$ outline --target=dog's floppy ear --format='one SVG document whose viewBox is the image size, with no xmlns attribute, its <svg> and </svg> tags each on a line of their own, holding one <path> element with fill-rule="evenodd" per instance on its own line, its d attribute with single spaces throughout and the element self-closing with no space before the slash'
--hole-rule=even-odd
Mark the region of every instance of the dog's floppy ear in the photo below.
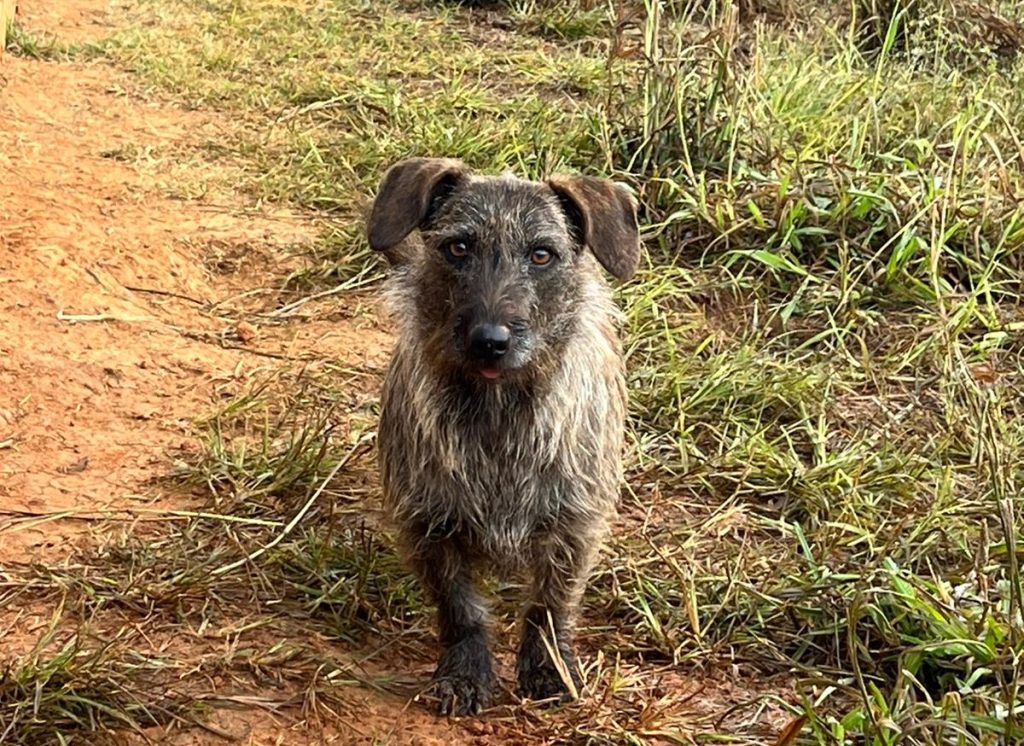
<svg viewBox="0 0 1024 746">
<path fill-rule="evenodd" d="M 449 192 L 466 172 L 464 164 L 460 160 L 440 158 L 410 158 L 398 162 L 389 169 L 382 180 L 368 220 L 368 235 L 370 247 L 377 251 L 388 251 L 405 239 L 412 231 L 422 226 L 436 207 L 439 199 Z"/>
<path fill-rule="evenodd" d="M 570 220 L 578 230 L 581 240 L 594 254 L 605 269 L 620 280 L 629 280 L 636 271 L 640 256 L 639 232 L 636 203 L 632 195 L 612 181 L 588 176 L 559 176 L 551 176 L 547 182 L 561 202 Z"/>
</svg>

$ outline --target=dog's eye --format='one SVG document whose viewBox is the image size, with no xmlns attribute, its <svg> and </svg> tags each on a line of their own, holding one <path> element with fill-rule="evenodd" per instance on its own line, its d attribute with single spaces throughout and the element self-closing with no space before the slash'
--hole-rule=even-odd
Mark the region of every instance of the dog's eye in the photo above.
<svg viewBox="0 0 1024 746">
<path fill-rule="evenodd" d="M 530 254 L 530 259 L 531 263 L 537 266 L 543 266 L 551 263 L 555 256 L 553 252 L 545 248 L 539 247 L 533 249 Z"/>
<path fill-rule="evenodd" d="M 444 253 L 449 261 L 458 262 L 466 258 L 469 253 L 469 248 L 466 242 L 459 240 L 455 240 L 445 244 L 443 248 Z"/>
</svg>

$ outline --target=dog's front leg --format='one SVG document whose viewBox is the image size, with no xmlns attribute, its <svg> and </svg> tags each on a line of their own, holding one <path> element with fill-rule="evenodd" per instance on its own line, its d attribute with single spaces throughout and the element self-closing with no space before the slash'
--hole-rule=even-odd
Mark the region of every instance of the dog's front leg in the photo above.
<svg viewBox="0 0 1024 746">
<path fill-rule="evenodd" d="M 588 531 L 563 531 L 544 542 L 534 558 L 532 593 L 522 621 L 522 632 L 517 665 L 518 690 L 522 696 L 537 700 L 557 697 L 561 700 L 579 696 L 582 686 L 582 679 L 574 653 L 572 639 L 574 616 L 596 554 L 597 541 L 587 541 Z"/>
<path fill-rule="evenodd" d="M 439 636 L 443 650 L 434 677 L 434 690 L 439 700 L 440 714 L 461 715 L 476 714 L 490 705 L 496 684 L 493 659 L 488 646 L 488 612 L 475 587 L 469 562 L 453 539 L 426 539 L 420 543 L 413 558 L 413 563 L 430 597 L 437 604 Z"/>
</svg>

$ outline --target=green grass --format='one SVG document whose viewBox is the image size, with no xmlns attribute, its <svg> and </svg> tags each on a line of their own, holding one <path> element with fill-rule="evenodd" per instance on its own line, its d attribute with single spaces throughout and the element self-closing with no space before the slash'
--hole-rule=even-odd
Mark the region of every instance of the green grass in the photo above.
<svg viewBox="0 0 1024 746">
<path fill-rule="evenodd" d="M 243 0 L 227 4 L 138 2 L 126 29 L 101 45 L 107 55 L 168 98 L 225 112 L 237 128 L 225 155 L 243 166 L 242 187 L 255 197 L 316 211 L 333 225 L 313 249 L 313 270 L 280 281 L 298 293 L 349 283 L 353 293 L 380 276 L 359 229 L 362 213 L 385 166 L 413 153 L 456 156 L 483 170 L 514 169 L 530 177 L 565 168 L 611 175 L 635 186 L 646 221 L 647 266 L 619 295 L 626 309 L 631 393 L 629 487 L 615 539 L 587 598 L 585 653 L 607 655 L 594 671 L 600 705 L 554 718 L 502 726 L 525 739 L 590 738 L 595 742 L 646 743 L 665 733 L 766 743 L 763 723 L 686 719 L 686 699 L 645 689 L 642 671 L 666 666 L 695 676 L 717 668 L 777 682 L 787 710 L 808 720 L 797 742 L 820 744 L 995 744 L 1024 740 L 1020 663 L 1024 651 L 1018 545 L 1024 476 L 1024 303 L 1024 60 L 1024 16 L 1014 3 L 854 2 L 847 8 L 747 1 L 635 3 L 639 10 L 518 2 L 488 13 L 439 3 Z M 315 628 L 356 644 L 374 627 L 414 657 L 430 654 L 429 615 L 371 515 L 368 529 L 354 519 L 375 502 L 371 462 L 361 452 L 305 513 L 306 501 L 374 425 L 374 405 L 352 405 L 351 388 L 373 392 L 373 380 L 319 379 L 312 387 L 288 378 L 245 396 L 205 424 L 204 451 L 184 472 L 189 484 L 209 489 L 210 509 L 154 544 L 130 540 L 95 563 L 162 569 L 138 580 L 148 609 L 157 589 L 182 618 L 193 620 L 208 595 L 228 606 L 250 600 L 269 618 L 307 614 Z M 98 581 L 99 570 L 87 573 L 103 599 L 126 596 Z M 234 586 L 212 570 L 240 562 Z M 649 725 L 651 707 L 667 713 L 661 726 Z"/>
<path fill-rule="evenodd" d="M 6 38 L 6 51 L 14 55 L 37 60 L 64 61 L 77 57 L 96 54 L 98 50 L 91 44 L 68 44 L 49 34 L 36 34 L 27 29 L 20 23 L 13 21 L 8 24 L 8 32 Z"/>
<path fill-rule="evenodd" d="M 56 626 L 50 626 L 31 652 L 9 663 L 0 674 L 0 741 L 13 744 L 66 743 L 70 734 L 82 732 L 108 732 L 127 729 L 142 733 L 144 728 L 172 722 L 194 723 L 194 705 L 190 699 L 179 694 L 165 676 L 166 670 L 174 667 L 172 662 L 139 652 L 144 640 L 130 628 L 97 634 L 86 625 L 73 632 L 59 633 Z"/>
</svg>

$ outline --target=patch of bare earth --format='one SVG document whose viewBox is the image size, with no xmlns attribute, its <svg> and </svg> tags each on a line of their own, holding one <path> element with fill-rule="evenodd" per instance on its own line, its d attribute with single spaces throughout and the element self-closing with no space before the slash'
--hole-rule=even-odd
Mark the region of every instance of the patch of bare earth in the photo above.
<svg viewBox="0 0 1024 746">
<path fill-rule="evenodd" d="M 169 510 L 193 507 L 196 498 L 157 481 L 171 470 L 178 450 L 191 448 L 191 420 L 215 407 L 226 383 L 241 389 L 271 355 L 286 357 L 296 349 L 334 361 L 383 359 L 382 334 L 315 324 L 239 329 L 207 308 L 240 295 L 247 279 L 208 270 L 210 246 L 237 254 L 256 253 L 274 263 L 275 248 L 309 242 L 316 231 L 305 217 L 281 210 L 255 209 L 240 197 L 222 204 L 173 200 L 164 196 L 159 172 L 109 157 L 126 147 L 177 147 L 218 126 L 214 118 L 124 97 L 119 73 L 104 64 L 40 61 L 4 55 L 0 60 L 0 352 L 0 572 L 25 563 L 56 565 L 102 540 L 105 534 L 162 520 Z M 213 714 L 210 727 L 174 735 L 177 743 L 222 742 L 215 730 L 250 743 L 345 743 L 376 730 L 372 719 L 311 729 L 301 716 L 301 692 L 218 692 L 214 681 L 206 698 L 224 697 L 225 708 Z M 32 31 L 77 41 L 99 38 L 111 30 L 105 2 L 21 2 L 18 19 Z M 0 667 L 28 651 L 47 627 L 54 608 L 20 603 L 0 609 L 0 627 L 5 631 Z M 138 641 L 146 652 L 159 652 L 165 632 Z M 387 710 L 381 729 L 394 727 L 395 714 Z M 300 704 L 291 712 L 273 710 L 293 699 Z M 211 630 L 210 645 L 217 646 L 221 630 Z"/>
<path fill-rule="evenodd" d="M 309 230 L 295 217 L 174 201 L 161 197 L 150 177 L 103 155 L 127 143 L 174 142 L 204 123 L 172 109 L 141 106 L 110 93 L 113 75 L 106 67 L 51 63 L 5 57 L 0 115 L 6 126 L 0 132 L 0 284 L 4 332 L 0 341 L 0 441 L 3 445 L 0 503 L 9 515 L 0 534 L 0 549 L 6 558 L 45 556 L 45 550 L 66 551 L 65 542 L 78 536 L 82 525 L 62 517 L 157 505 L 166 497 L 149 490 L 146 482 L 166 468 L 168 451 L 180 445 L 189 419 L 210 407 L 216 382 L 245 376 L 254 358 L 196 339 L 219 333 L 221 323 L 180 298 L 207 302 L 228 290 L 204 269 L 198 247 L 214 240 L 249 246 L 304 239 Z"/>
</svg>

